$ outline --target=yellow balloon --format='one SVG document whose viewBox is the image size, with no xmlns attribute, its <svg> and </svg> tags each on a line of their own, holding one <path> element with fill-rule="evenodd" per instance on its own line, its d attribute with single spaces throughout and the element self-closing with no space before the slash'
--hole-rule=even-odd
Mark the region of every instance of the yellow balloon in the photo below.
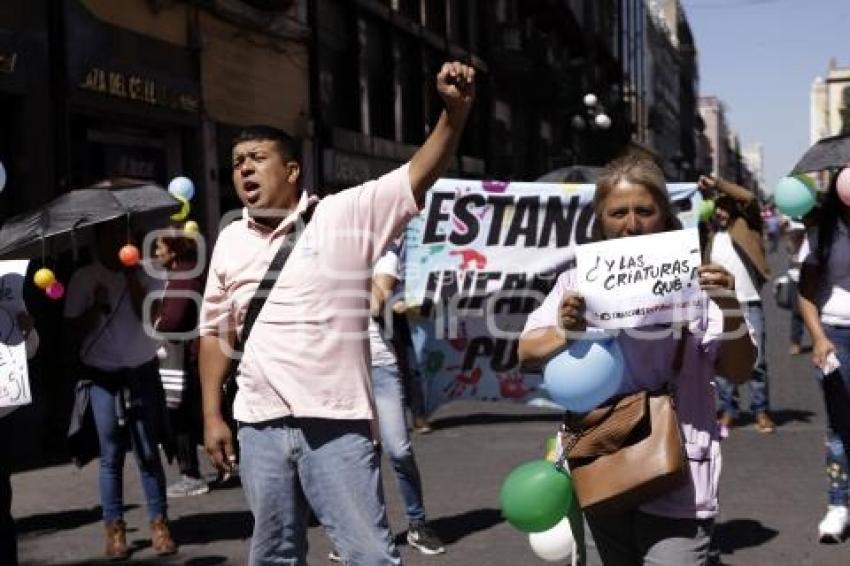
<svg viewBox="0 0 850 566">
<path fill-rule="evenodd" d="M 200 230 L 199 226 L 197 222 L 192 220 L 190 220 L 185 222 L 183 228 L 186 233 L 193 234 L 198 234 Z"/>
<path fill-rule="evenodd" d="M 33 280 L 36 286 L 42 289 L 45 289 L 55 282 L 56 278 L 54 273 L 52 270 L 43 267 L 37 270 L 33 276 Z"/>
<path fill-rule="evenodd" d="M 546 447 L 544 459 L 551 462 L 557 462 L 557 437 L 549 437 L 546 441 Z"/>
<path fill-rule="evenodd" d="M 171 219 L 177 221 L 181 221 L 186 219 L 190 212 L 190 205 L 189 200 L 183 197 L 173 195 L 181 204 L 180 210 L 172 215 L 171 214 Z"/>
</svg>

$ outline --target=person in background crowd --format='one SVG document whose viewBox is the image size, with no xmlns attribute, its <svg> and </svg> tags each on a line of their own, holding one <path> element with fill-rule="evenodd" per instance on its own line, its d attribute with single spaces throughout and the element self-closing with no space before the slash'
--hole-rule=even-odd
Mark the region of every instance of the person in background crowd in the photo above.
<svg viewBox="0 0 850 566">
<path fill-rule="evenodd" d="M 701 176 L 697 186 L 706 194 L 717 194 L 713 233 L 709 237 L 704 256 L 712 263 L 722 265 L 734 275 L 736 283 L 735 290 L 748 325 L 754 329 L 758 350 L 758 357 L 748 384 L 751 410 L 754 416 L 756 429 L 760 432 L 771 433 L 775 431 L 775 424 L 770 416 L 768 377 L 765 346 L 766 342 L 765 318 L 760 293 L 762 287 L 769 277 L 769 270 L 765 254 L 762 233 L 762 219 L 757 197 L 753 192 L 721 178 Z M 720 403 L 720 423 L 728 429 L 733 426 L 739 411 L 738 388 L 721 374 L 716 378 Z"/>
<path fill-rule="evenodd" d="M 209 489 L 207 482 L 201 477 L 197 452 L 198 445 L 202 443 L 202 425 L 199 377 L 197 371 L 197 341 L 192 337 L 197 329 L 198 319 L 197 300 L 202 294 L 202 279 L 193 273 L 197 266 L 197 246 L 195 240 L 172 229 L 170 234 L 156 238 L 154 254 L 160 266 L 166 270 L 168 278 L 154 317 L 155 330 L 166 335 L 179 335 L 163 341 L 160 347 L 160 370 L 164 387 L 169 384 L 178 389 L 170 399 L 166 388 L 169 418 L 181 475 L 181 479 L 167 488 L 167 496 L 172 497 L 195 496 L 207 493 Z"/>
<path fill-rule="evenodd" d="M 706 562 L 718 504 L 717 496 L 721 462 L 719 429 L 715 413 L 715 396 L 712 381 L 715 370 L 738 382 L 749 377 L 757 353 L 735 297 L 735 277 L 721 265 L 709 264 L 699 267 L 700 286 L 705 291 L 703 317 L 695 320 L 679 338 L 673 330 L 654 340 L 646 340 L 646 332 L 632 335 L 627 329 L 615 335 L 624 357 L 625 376 L 618 396 L 642 390 L 657 391 L 665 386 L 674 366 L 677 348 L 683 347 L 682 366 L 676 380 L 676 408 L 689 465 L 689 482 L 628 512 L 586 516 L 602 562 L 607 565 L 703 566 Z M 596 219 L 596 240 L 607 240 L 674 230 L 680 227 L 670 201 L 662 171 L 654 162 L 630 155 L 607 164 L 597 180 L 593 203 Z M 574 268 L 561 274 L 543 304 L 530 315 L 520 339 L 518 352 L 520 361 L 525 368 L 539 368 L 573 341 L 576 335 L 594 332 L 586 327 L 584 298 L 577 293 L 577 276 Z M 650 327 L 655 335 L 664 327 Z"/>
<path fill-rule="evenodd" d="M 372 387 L 380 433 L 381 446 L 391 460 L 408 520 L 407 542 L 426 556 L 445 553 L 444 545 L 432 528 L 426 524 L 421 477 L 408 432 L 405 416 L 405 394 L 400 367 L 401 361 L 397 353 L 404 346 L 395 323 L 395 307 L 403 301 L 394 302 L 402 295 L 399 291 L 404 252 L 404 240 L 393 243 L 376 263 L 373 272 L 369 327 L 369 333 Z M 330 560 L 339 561 L 339 554 L 335 550 L 330 553 Z M 413 382 L 411 388 L 419 385 Z"/>
<path fill-rule="evenodd" d="M 836 185 L 838 172 L 832 178 L 820 212 L 819 224 L 809 237 L 809 251 L 803 259 L 800 275 L 799 296 L 801 315 L 813 341 L 812 359 L 817 369 L 816 374 L 823 391 L 827 411 L 826 466 L 828 489 L 828 506 L 826 514 L 818 525 L 818 536 L 821 542 L 840 542 L 850 524 L 848 509 L 850 502 L 850 463 L 847 458 L 850 453 L 850 208 L 838 197 Z M 835 370 L 835 361 L 840 364 Z"/>
<path fill-rule="evenodd" d="M 12 488 L 10 479 L 11 475 L 12 446 L 10 442 L 6 441 L 0 445 L 0 563 L 14 566 L 18 565 L 17 554 L 17 547 L 15 523 L 11 512 L 12 502 Z M 3 407 L 0 411 L 0 433 L 5 438 L 10 438 L 12 430 L 7 415 L 12 412 Z"/>
<path fill-rule="evenodd" d="M 391 246 L 375 264 L 372 285 L 371 317 L 369 323 L 369 335 L 371 354 L 371 376 L 382 446 L 391 460 L 405 507 L 409 524 L 407 538 L 409 544 L 424 554 L 430 555 L 443 553 L 446 549 L 438 536 L 426 523 L 421 478 L 407 430 L 404 407 L 403 388 L 396 355 L 391 336 L 397 331 L 387 325 L 392 323 L 392 304 L 388 310 L 384 304 L 393 295 L 401 278 L 400 265 L 403 255 L 397 246 Z"/>
<path fill-rule="evenodd" d="M 764 226 L 767 239 L 770 245 L 768 252 L 773 254 L 777 251 L 781 233 L 781 219 L 774 205 L 769 205 L 765 210 L 766 214 L 763 215 Z"/>
<path fill-rule="evenodd" d="M 804 324 L 800 308 L 800 304 L 798 296 L 801 262 L 808 254 L 808 240 L 806 236 L 806 228 L 804 223 L 793 219 L 789 219 L 785 222 L 786 248 L 788 259 L 788 276 L 791 286 L 792 302 L 790 312 L 790 343 L 788 351 L 790 355 L 795 356 L 801 354 Z"/>
<path fill-rule="evenodd" d="M 79 352 L 83 384 L 87 388 L 100 448 L 100 464 L 99 483 L 106 539 L 105 555 L 111 559 L 126 559 L 130 553 L 126 539 L 126 525 L 123 519 L 123 467 L 127 444 L 131 442 L 142 479 L 142 485 L 147 502 L 153 549 L 159 555 L 174 554 L 177 550 L 168 525 L 164 474 L 158 447 L 165 406 L 156 353 L 158 344 L 143 328 L 143 307 L 145 296 L 157 288 L 158 282 L 146 276 L 140 267 L 125 268 L 118 259 L 118 250 L 127 242 L 123 220 L 95 225 L 95 260 L 75 271 L 68 285 L 65 304 L 65 316 L 71 337 L 81 337 Z"/>
<path fill-rule="evenodd" d="M 305 563 L 307 521 L 311 507 L 345 562 L 366 566 L 401 563 L 389 531 L 371 425 L 374 418 L 365 333 L 368 319 L 371 270 L 384 249 L 423 205 L 429 188 L 445 170 L 456 151 L 475 96 L 475 71 L 458 62 L 443 64 L 435 84 L 446 107 L 428 138 L 407 164 L 377 179 L 328 197 L 318 203 L 298 187 L 300 168 L 294 139 L 270 127 L 248 127 L 233 140 L 233 182 L 244 207 L 243 218 L 227 226 L 219 236 L 211 260 L 201 316 L 200 356 L 206 448 L 215 467 L 222 471 L 232 470 L 237 460 L 231 431 L 222 415 L 222 387 L 231 365 L 230 353 L 252 297 L 283 240 L 300 227 L 304 229 L 272 288 L 246 342 L 236 376 L 238 386 L 233 411 L 237 421 L 242 484 L 254 518 L 249 564 Z"/>
<path fill-rule="evenodd" d="M 412 417 L 413 431 L 418 434 L 427 434 L 433 431 L 426 410 L 421 371 L 414 367 L 415 358 L 412 354 L 412 344 L 406 311 L 406 305 L 403 300 L 399 300 L 393 307 L 394 321 L 394 327 L 396 331 L 393 336 L 393 342 L 398 363 L 398 367 L 405 393 Z"/>
<path fill-rule="evenodd" d="M 7 566 L 18 566 L 16 532 L 15 523 L 11 511 L 12 502 L 11 469 L 12 456 L 11 452 L 12 444 L 9 440 L 13 435 L 11 423 L 8 417 L 16 408 L 12 407 L 1 407 L 0 412 L 0 435 L 4 440 L 0 444 L 0 564 Z M 38 345 L 38 334 L 34 328 L 32 319 L 26 311 L 21 311 L 16 314 L 15 318 L 21 337 L 25 341 L 26 355 L 29 360 L 35 355 Z"/>
</svg>

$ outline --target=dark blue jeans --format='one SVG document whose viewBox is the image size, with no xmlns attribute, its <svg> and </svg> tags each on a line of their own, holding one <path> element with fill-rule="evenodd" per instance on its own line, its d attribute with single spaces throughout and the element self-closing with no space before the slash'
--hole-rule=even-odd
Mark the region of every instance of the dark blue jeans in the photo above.
<svg viewBox="0 0 850 566">
<path fill-rule="evenodd" d="M 741 305 L 742 311 L 746 320 L 753 330 L 757 344 L 757 360 L 747 385 L 749 389 L 751 410 L 754 415 L 769 410 L 769 394 L 767 368 L 765 349 L 766 341 L 764 312 L 761 303 L 748 303 Z M 716 379 L 719 398 L 719 410 L 736 417 L 739 409 L 739 398 L 738 386 L 731 383 L 721 376 Z"/>
<path fill-rule="evenodd" d="M 827 414 L 826 456 L 826 469 L 828 481 L 828 498 L 831 505 L 848 505 L 850 501 L 850 481 L 848 477 L 850 466 L 848 459 L 850 452 L 850 328 L 823 326 L 829 340 L 836 346 L 836 354 L 841 364 L 839 370 L 825 377 L 819 368 L 816 374 L 823 390 Z"/>
<path fill-rule="evenodd" d="M 798 288 L 796 283 L 791 279 L 790 284 L 791 288 L 790 292 L 792 297 L 792 307 L 790 310 L 790 340 L 792 344 L 800 345 L 803 337 L 804 327 L 802 316 L 799 309 Z"/>
<path fill-rule="evenodd" d="M 163 393 L 156 362 L 131 370 L 138 373 L 129 388 L 130 406 L 125 410 L 123 427 L 119 422 L 117 406 L 123 383 L 118 377 L 111 383 L 105 373 L 92 385 L 90 392 L 91 406 L 98 435 L 100 450 L 100 463 L 99 482 L 104 521 L 113 521 L 123 517 L 123 475 L 124 459 L 129 442 L 132 446 L 140 472 L 142 485 L 147 503 L 149 519 L 167 515 L 164 471 L 160 459 L 156 431 L 163 407 Z"/>
</svg>

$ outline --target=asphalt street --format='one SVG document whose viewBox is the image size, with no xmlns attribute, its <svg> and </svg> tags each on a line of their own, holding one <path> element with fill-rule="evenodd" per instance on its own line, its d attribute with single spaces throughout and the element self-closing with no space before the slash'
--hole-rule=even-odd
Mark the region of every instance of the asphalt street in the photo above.
<svg viewBox="0 0 850 566">
<path fill-rule="evenodd" d="M 747 415 L 724 444 L 724 467 L 721 489 L 722 510 L 717 520 L 715 543 L 719 563 L 738 566 L 788 564 L 825 566 L 850 564 L 850 540 L 840 545 L 820 545 L 816 539 L 816 527 L 826 508 L 823 437 L 824 411 L 808 355 L 788 356 L 788 312 L 776 310 L 766 295 L 771 403 L 779 427 L 775 435 L 757 433 Z M 503 522 L 498 507 L 498 491 L 506 475 L 521 462 L 543 456 L 545 439 L 555 432 L 559 416 L 552 412 L 513 405 L 458 403 L 443 408 L 435 415 L 433 433 L 413 436 L 424 483 L 428 513 L 433 525 L 447 543 L 446 555 L 423 557 L 404 543 L 405 518 L 391 471 L 385 466 L 385 483 L 391 524 L 395 529 L 405 563 L 424 566 L 545 564 L 530 551 L 527 536 Z M 66 464 L 14 474 L 14 511 L 19 531 L 19 553 L 23 564 L 97 564 L 102 551 L 103 536 L 97 490 L 97 466 L 95 462 L 82 469 Z M 125 469 L 126 520 L 130 528 L 128 538 L 135 550 L 129 563 L 209 565 L 246 563 L 251 521 L 240 487 L 215 490 L 206 495 L 171 501 L 170 513 L 180 552 L 167 560 L 156 561 L 149 547 L 149 536 L 137 470 L 129 457 Z M 309 529 L 309 564 L 326 564 L 330 545 L 319 527 Z M 588 564 L 599 564 L 590 545 Z M 167 470 L 173 480 L 176 469 Z"/>
</svg>

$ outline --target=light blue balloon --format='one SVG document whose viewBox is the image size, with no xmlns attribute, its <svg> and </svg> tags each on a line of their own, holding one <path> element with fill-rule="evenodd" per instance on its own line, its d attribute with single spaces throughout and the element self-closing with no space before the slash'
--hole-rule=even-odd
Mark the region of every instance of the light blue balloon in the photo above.
<svg viewBox="0 0 850 566">
<path fill-rule="evenodd" d="M 190 200 L 194 197 L 195 188 L 193 183 L 189 178 L 182 176 L 178 176 L 171 180 L 168 187 L 168 192 L 177 198 L 177 196 L 187 199 L 185 200 Z"/>
<path fill-rule="evenodd" d="M 814 207 L 816 200 L 815 190 L 797 177 L 783 177 L 778 183 L 774 192 L 774 200 L 777 206 L 782 213 L 790 217 L 801 217 L 805 215 Z"/>
<path fill-rule="evenodd" d="M 586 412 L 594 409 L 617 392 L 622 384 L 624 372 L 624 364 L 622 352 L 616 340 L 610 338 L 602 340 L 576 340 L 565 350 L 549 361 L 544 368 L 544 385 L 551 399 L 556 403 L 573 412 Z"/>
</svg>

